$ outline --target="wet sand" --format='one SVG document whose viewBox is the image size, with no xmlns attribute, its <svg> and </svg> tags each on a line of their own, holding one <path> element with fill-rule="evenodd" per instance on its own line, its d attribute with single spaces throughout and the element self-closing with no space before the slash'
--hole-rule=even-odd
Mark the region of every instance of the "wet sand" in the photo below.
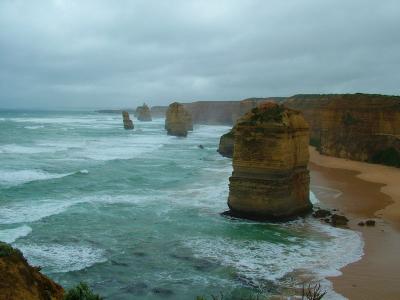
<svg viewBox="0 0 400 300">
<path fill-rule="evenodd" d="M 365 243 L 363 259 L 345 267 L 340 271 L 344 274 L 338 277 L 329 278 L 333 283 L 334 290 L 350 299 L 377 300 L 400 300 L 400 169 L 330 157 L 322 156 L 311 147 L 310 154 L 311 188 L 321 202 L 321 207 L 336 209 L 350 219 L 349 228 L 361 232 Z M 359 226 L 358 223 L 367 219 L 373 219 L 377 221 L 375 227 Z"/>
</svg>

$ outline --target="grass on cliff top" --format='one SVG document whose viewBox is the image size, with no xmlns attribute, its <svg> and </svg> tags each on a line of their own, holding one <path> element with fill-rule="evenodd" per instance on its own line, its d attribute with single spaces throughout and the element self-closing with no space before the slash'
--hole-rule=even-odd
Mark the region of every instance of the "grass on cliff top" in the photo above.
<svg viewBox="0 0 400 300">
<path fill-rule="evenodd" d="M 15 249 L 10 245 L 8 243 L 2 242 L 0 240 L 0 258 L 2 257 L 6 257 L 16 253 L 20 254 L 19 250 Z"/>
<path fill-rule="evenodd" d="M 253 125 L 254 125 L 259 122 L 261 123 L 273 121 L 276 122 L 281 122 L 283 117 L 283 112 L 285 111 L 285 107 L 282 105 L 276 105 L 267 109 L 263 109 L 258 107 L 254 108 L 251 110 L 252 114 L 249 120 L 249 122 Z"/>
</svg>

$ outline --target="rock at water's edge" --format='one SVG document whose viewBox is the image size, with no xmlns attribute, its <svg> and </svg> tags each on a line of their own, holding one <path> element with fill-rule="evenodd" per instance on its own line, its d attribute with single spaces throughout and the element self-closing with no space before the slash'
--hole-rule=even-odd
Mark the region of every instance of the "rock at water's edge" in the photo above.
<svg viewBox="0 0 400 300">
<path fill-rule="evenodd" d="M 136 116 L 139 121 L 143 121 L 147 122 L 148 121 L 152 121 L 152 117 L 151 112 L 149 107 L 144 103 L 142 106 L 138 106 L 136 110 Z"/>
<path fill-rule="evenodd" d="M 230 180 L 228 205 L 234 215 L 255 219 L 289 219 L 309 212 L 312 206 L 309 200 L 309 185 L 310 179 L 307 167 L 309 159 L 308 147 L 309 139 L 309 127 L 300 112 L 275 103 L 265 103 L 252 110 L 240 119 L 235 127 L 234 136 L 233 171 Z"/>
<path fill-rule="evenodd" d="M 191 115 L 185 108 L 182 104 L 175 102 L 170 104 L 166 113 L 165 128 L 167 131 L 168 135 L 180 136 L 185 137 L 189 131 L 193 130 L 193 123 Z"/>
<path fill-rule="evenodd" d="M 123 122 L 124 128 L 128 130 L 133 129 L 134 129 L 134 126 L 132 120 L 131 120 L 128 112 L 127 111 L 123 111 L 122 114 L 123 118 Z"/>
</svg>

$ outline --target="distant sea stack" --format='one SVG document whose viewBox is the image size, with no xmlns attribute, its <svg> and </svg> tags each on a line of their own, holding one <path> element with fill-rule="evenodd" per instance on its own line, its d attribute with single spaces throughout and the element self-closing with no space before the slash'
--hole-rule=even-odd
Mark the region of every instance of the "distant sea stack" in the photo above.
<svg viewBox="0 0 400 300">
<path fill-rule="evenodd" d="M 175 103 L 170 104 L 166 113 L 165 128 L 169 135 L 180 136 L 187 136 L 188 131 L 193 130 L 193 123 L 191 114 L 186 110 L 183 104 L 177 102 L 173 102 Z"/>
<path fill-rule="evenodd" d="M 126 111 L 122 111 L 123 122 L 124 128 L 129 130 L 134 129 L 134 126 L 132 120 L 131 120 L 128 112 Z"/>
<path fill-rule="evenodd" d="M 301 110 L 311 127 L 311 143 L 323 154 L 348 159 L 400 167 L 400 97 L 368 94 L 339 94 L 337 95 L 299 95 L 289 98 L 286 105 L 295 109 Z"/>
<path fill-rule="evenodd" d="M 144 103 L 142 106 L 138 106 L 136 110 L 136 116 L 139 121 L 152 121 L 152 117 L 151 112 L 149 107 Z"/>
<path fill-rule="evenodd" d="M 13 248 L 6 243 L 0 242 L 0 300 L 18 300 L 22 299 L 27 300 L 60 300 L 64 299 L 64 291 L 62 287 L 45 276 L 41 274 L 38 268 L 30 266 L 19 250 Z"/>
<path fill-rule="evenodd" d="M 309 140 L 309 127 L 301 112 L 287 108 L 285 106 L 274 103 L 263 103 L 239 119 L 235 127 L 234 134 L 233 174 L 230 178 L 228 205 L 230 209 L 230 215 L 253 219 L 276 220 L 289 219 L 306 213 L 311 210 L 312 205 L 309 200 L 309 185 L 310 179 L 307 167 L 309 156 L 308 148 Z"/>
</svg>

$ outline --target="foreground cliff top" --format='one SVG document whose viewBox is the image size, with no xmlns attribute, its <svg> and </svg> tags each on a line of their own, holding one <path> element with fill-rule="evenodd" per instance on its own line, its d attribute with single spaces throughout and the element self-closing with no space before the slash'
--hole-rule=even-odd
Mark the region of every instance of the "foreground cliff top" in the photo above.
<svg viewBox="0 0 400 300">
<path fill-rule="evenodd" d="M 27 300 L 63 300 L 64 291 L 62 287 L 40 273 L 39 269 L 34 267 L 30 266 L 20 251 L 3 242 L 0 242 L 0 300 L 18 300 L 22 299 Z"/>
</svg>

